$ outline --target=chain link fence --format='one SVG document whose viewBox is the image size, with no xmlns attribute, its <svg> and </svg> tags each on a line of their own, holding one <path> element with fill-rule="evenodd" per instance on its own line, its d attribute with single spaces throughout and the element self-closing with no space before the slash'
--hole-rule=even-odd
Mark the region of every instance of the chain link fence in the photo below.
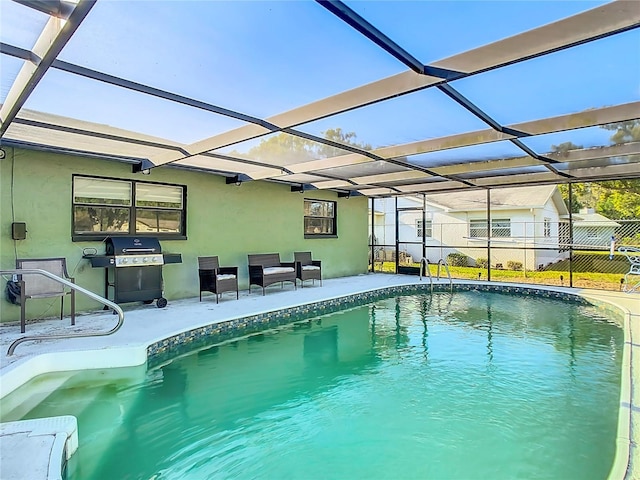
<svg viewBox="0 0 640 480">
<path fill-rule="evenodd" d="M 587 208 L 560 218 L 544 212 L 533 220 L 518 220 L 514 212 L 491 212 L 490 223 L 486 219 L 486 213 L 480 213 L 479 218 L 457 218 L 452 221 L 439 221 L 444 216 L 414 208 L 395 211 L 396 202 L 386 201 L 394 206 L 392 214 L 385 215 L 381 204 L 370 200 L 370 206 L 374 205 L 378 212 L 377 219 L 382 221 L 372 229 L 378 234 L 370 238 L 370 271 L 396 273 L 399 267 L 414 267 L 417 274 L 422 257 L 427 260 L 435 277 L 439 260 L 447 261 L 452 278 L 475 280 L 486 280 L 516 283 L 567 286 L 608 290 L 621 290 L 631 287 L 630 283 L 640 281 L 628 274 L 631 267 L 630 259 L 618 250 L 622 246 L 640 248 L 640 219 L 625 220 L 609 219 Z"/>
</svg>

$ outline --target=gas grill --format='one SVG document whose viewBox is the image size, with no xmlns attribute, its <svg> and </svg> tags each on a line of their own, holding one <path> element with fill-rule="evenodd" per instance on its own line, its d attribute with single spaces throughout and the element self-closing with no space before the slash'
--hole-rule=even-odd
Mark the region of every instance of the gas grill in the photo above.
<svg viewBox="0 0 640 480">
<path fill-rule="evenodd" d="M 162 308 L 167 305 L 167 301 L 163 296 L 162 265 L 181 262 L 181 254 L 163 254 L 158 239 L 154 237 L 122 237 L 108 237 L 105 242 L 106 246 L 106 255 L 84 255 L 90 260 L 92 267 L 99 267 L 106 268 L 105 275 L 105 297 L 109 299 L 109 288 L 114 289 L 112 298 L 115 303 L 124 303 L 138 301 L 152 303 L 155 299 L 157 307 Z"/>
</svg>

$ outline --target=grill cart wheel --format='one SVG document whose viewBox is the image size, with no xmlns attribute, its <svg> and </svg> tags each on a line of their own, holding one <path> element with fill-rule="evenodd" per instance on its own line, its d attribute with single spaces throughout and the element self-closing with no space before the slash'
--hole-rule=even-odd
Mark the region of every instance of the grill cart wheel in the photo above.
<svg viewBox="0 0 640 480">
<path fill-rule="evenodd" d="M 158 298 L 156 302 L 156 305 L 158 308 L 162 308 L 166 307 L 167 303 L 168 303 L 166 299 L 167 298 L 162 297 L 160 298 Z"/>
</svg>

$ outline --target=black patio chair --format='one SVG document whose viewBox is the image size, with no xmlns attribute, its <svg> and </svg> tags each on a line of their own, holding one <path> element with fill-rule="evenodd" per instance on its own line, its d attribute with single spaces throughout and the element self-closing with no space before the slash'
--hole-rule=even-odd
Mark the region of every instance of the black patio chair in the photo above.
<svg viewBox="0 0 640 480">
<path fill-rule="evenodd" d="M 202 301 L 202 291 L 214 293 L 216 296 L 216 303 L 219 303 L 219 296 L 225 292 L 236 291 L 236 299 L 239 299 L 238 280 L 238 267 L 220 267 L 219 264 L 218 256 L 208 256 L 204 257 L 198 257 L 199 277 L 199 282 L 200 286 L 199 291 L 200 301 Z"/>
<path fill-rule="evenodd" d="M 304 287 L 304 281 L 309 280 L 313 280 L 314 284 L 317 278 L 322 286 L 322 278 L 321 261 L 317 260 L 312 260 L 312 256 L 311 252 L 294 252 L 294 258 L 296 265 L 296 276 L 301 282 L 302 287 Z"/>
</svg>

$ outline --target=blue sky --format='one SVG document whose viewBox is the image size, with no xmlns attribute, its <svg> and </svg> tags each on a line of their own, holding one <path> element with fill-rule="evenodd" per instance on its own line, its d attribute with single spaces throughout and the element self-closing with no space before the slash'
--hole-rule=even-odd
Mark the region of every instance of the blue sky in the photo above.
<svg viewBox="0 0 640 480">
<path fill-rule="evenodd" d="M 263 118 L 406 70 L 403 65 L 313 1 L 270 2 L 266 1 L 127 1 L 99 0 L 60 56 L 63 60 Z M 452 85 L 501 123 L 509 124 L 640 99 L 640 32 L 634 31 L 456 82 Z M 350 6 L 425 64 L 606 3 L 573 1 L 512 1 L 491 2 L 479 1 L 346 2 Z M 238 126 L 241 122 L 51 70 L 25 104 L 29 108 L 115 126 L 186 143 L 193 142 Z M 430 89 L 298 128 L 316 134 L 334 126 L 358 133 L 358 140 L 377 146 L 401 143 L 485 128 L 487 127 L 435 89 Z M 0 0 L 1 41 L 29 48 L 29 38 L 35 37 L 41 17 L 8 0 Z M 595 129 L 572 135 L 582 145 L 604 143 L 611 133 Z M 2 99 L 6 93 L 6 86 L 20 63 L 2 55 Z"/>
</svg>

